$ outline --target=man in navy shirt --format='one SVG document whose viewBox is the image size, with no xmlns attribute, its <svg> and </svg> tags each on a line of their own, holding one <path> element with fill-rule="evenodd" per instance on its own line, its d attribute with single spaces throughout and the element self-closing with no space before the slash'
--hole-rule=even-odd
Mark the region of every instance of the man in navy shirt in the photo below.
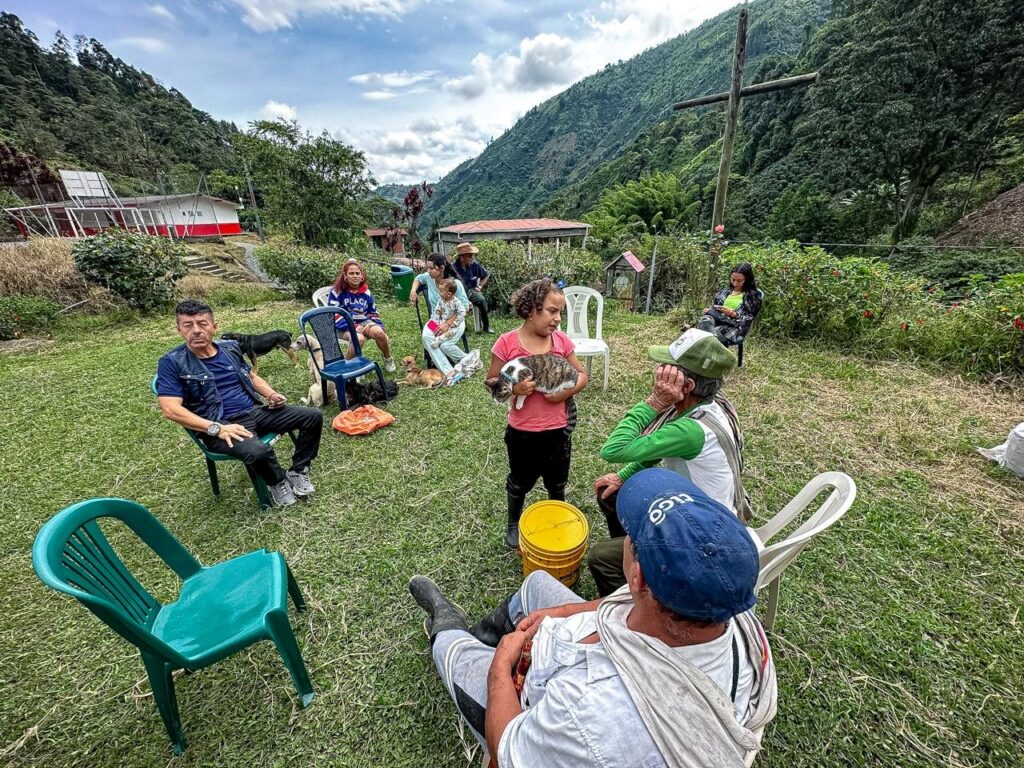
<svg viewBox="0 0 1024 768">
<path fill-rule="evenodd" d="M 286 405 L 287 398 L 273 389 L 264 379 L 253 373 L 245 362 L 237 342 L 228 340 L 212 341 L 218 330 L 211 307 L 196 300 L 184 300 L 176 306 L 176 329 L 185 342 L 159 359 L 156 386 L 159 404 L 164 417 L 196 432 L 211 451 L 237 457 L 260 476 L 270 489 L 276 506 L 288 506 L 296 502 L 296 497 L 308 497 L 315 489 L 309 478 L 309 466 L 317 454 L 321 437 L 322 413 L 317 409 Z M 273 448 L 258 439 L 268 432 L 298 431 L 291 469 L 286 471 L 279 465 Z"/>
<path fill-rule="evenodd" d="M 490 334 L 494 332 L 489 328 L 489 320 L 486 300 L 482 291 L 490 277 L 488 271 L 475 259 L 478 249 L 470 243 L 460 243 L 456 249 L 456 259 L 454 267 L 465 288 L 469 302 L 479 309 L 484 333 Z"/>
</svg>

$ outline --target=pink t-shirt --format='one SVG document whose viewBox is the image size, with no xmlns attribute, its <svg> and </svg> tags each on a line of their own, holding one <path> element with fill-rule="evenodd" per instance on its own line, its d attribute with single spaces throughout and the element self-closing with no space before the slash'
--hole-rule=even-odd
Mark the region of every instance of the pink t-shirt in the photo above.
<svg viewBox="0 0 1024 768">
<path fill-rule="evenodd" d="M 563 428 L 568 425 L 565 402 L 554 404 L 548 402 L 541 393 L 536 391 L 526 398 L 521 409 L 512 408 L 509 412 L 508 422 L 511 427 L 520 430 L 533 432 Z M 492 354 L 503 361 L 507 362 L 518 357 L 524 357 L 533 354 L 522 346 L 516 330 L 501 335 L 492 347 Z M 567 335 L 556 329 L 552 334 L 553 345 L 550 354 L 566 357 L 574 352 L 574 345 Z"/>
</svg>

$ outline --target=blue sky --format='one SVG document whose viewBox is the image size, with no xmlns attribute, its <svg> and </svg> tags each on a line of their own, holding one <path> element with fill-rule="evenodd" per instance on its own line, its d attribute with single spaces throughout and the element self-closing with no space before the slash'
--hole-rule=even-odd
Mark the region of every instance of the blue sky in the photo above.
<svg viewBox="0 0 1024 768">
<path fill-rule="evenodd" d="M 185 94 L 196 107 L 244 128 L 249 121 L 263 117 L 292 117 L 314 132 L 324 130 L 364 151 L 377 182 L 435 181 L 462 161 L 477 154 L 528 109 L 612 61 L 624 59 L 682 33 L 735 4 L 733 0 L 606 0 L 597 3 L 560 0 L 532 4 L 479 0 L 89 0 L 0 0 L 4 10 L 14 13 L 48 46 L 55 31 L 97 38 L 109 51 Z"/>
</svg>

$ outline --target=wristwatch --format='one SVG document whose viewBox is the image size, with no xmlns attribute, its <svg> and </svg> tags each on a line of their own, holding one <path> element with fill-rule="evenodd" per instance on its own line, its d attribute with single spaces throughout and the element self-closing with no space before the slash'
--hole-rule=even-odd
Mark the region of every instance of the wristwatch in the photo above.
<svg viewBox="0 0 1024 768">
<path fill-rule="evenodd" d="M 216 422 L 212 422 L 205 430 L 207 435 L 212 436 L 217 436 L 222 428 L 221 424 Z"/>
</svg>

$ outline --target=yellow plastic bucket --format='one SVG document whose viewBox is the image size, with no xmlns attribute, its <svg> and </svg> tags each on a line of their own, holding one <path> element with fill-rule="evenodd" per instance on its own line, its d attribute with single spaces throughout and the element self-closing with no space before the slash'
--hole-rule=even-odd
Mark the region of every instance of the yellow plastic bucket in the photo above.
<svg viewBox="0 0 1024 768">
<path fill-rule="evenodd" d="M 530 505 L 522 514 L 519 524 L 519 542 L 522 555 L 524 577 L 535 570 L 544 570 L 568 586 L 574 585 L 578 579 L 580 566 L 587 548 L 589 536 L 589 525 L 584 515 L 573 506 L 562 501 L 546 500 Z"/>
</svg>

